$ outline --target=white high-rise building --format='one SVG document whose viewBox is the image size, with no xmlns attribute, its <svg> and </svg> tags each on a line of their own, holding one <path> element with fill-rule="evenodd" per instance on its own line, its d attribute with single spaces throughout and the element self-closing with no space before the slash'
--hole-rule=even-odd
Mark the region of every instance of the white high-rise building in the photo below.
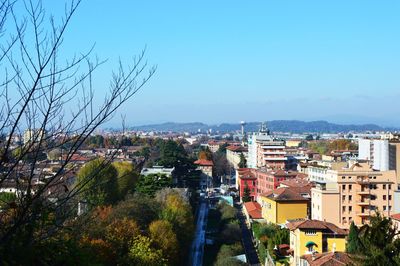
<svg viewBox="0 0 400 266">
<path fill-rule="evenodd" d="M 373 169 L 383 171 L 389 171 L 389 141 L 380 139 L 359 139 L 359 159 L 364 160 L 368 160 L 372 163 Z"/>
<path fill-rule="evenodd" d="M 285 169 L 286 162 L 287 158 L 285 156 L 285 145 L 284 141 L 276 140 L 271 136 L 269 131 L 264 123 L 263 123 L 259 132 L 249 135 L 248 140 L 248 157 L 247 164 L 248 168 L 253 168 L 264 167 L 272 169 Z"/>
</svg>

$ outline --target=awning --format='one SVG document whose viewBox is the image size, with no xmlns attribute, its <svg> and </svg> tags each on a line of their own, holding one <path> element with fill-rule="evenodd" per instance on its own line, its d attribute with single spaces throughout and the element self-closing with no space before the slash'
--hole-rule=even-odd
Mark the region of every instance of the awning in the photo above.
<svg viewBox="0 0 400 266">
<path fill-rule="evenodd" d="M 315 242 L 311 241 L 308 241 L 305 246 L 307 247 L 312 246 L 317 246 L 318 248 L 318 246 Z"/>
</svg>

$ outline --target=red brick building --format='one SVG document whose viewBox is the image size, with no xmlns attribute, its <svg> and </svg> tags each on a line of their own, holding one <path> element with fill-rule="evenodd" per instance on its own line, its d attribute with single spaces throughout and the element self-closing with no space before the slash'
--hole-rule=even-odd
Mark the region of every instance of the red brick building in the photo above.
<svg viewBox="0 0 400 266">
<path fill-rule="evenodd" d="M 257 169 L 256 171 L 257 183 L 258 181 L 257 193 L 260 194 L 266 193 L 268 191 L 276 189 L 279 187 L 281 182 L 284 181 L 297 179 L 300 174 L 299 172 L 293 171 L 278 170 L 274 171 L 268 171 L 265 169 Z"/>
<path fill-rule="evenodd" d="M 250 194 L 252 201 L 255 201 L 257 197 L 257 178 L 254 169 L 246 168 L 241 168 L 237 170 L 237 186 L 239 193 L 240 198 L 241 200 L 244 194 L 244 190 L 247 185 L 250 190 Z"/>
<path fill-rule="evenodd" d="M 237 188 L 239 192 L 241 197 L 243 196 L 244 188 L 246 184 L 249 186 L 253 200 L 257 199 L 258 195 L 263 194 L 276 189 L 280 186 L 282 182 L 286 182 L 291 181 L 299 182 L 299 180 L 305 180 L 305 174 L 294 171 L 287 171 L 283 170 L 269 171 L 264 168 L 259 169 L 249 168 L 243 168 L 237 170 Z M 253 188 L 255 189 L 253 194 Z"/>
</svg>

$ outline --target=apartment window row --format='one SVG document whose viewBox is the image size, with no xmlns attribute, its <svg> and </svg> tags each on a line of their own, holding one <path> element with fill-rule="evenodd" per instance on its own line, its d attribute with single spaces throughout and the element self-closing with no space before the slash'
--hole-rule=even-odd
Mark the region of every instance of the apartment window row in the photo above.
<svg viewBox="0 0 400 266">
<path fill-rule="evenodd" d="M 348 223 L 347 222 L 347 220 L 349 224 L 350 223 L 354 220 L 353 219 L 352 217 L 345 218 L 347 217 L 342 217 L 342 224 Z"/>
<path fill-rule="evenodd" d="M 374 177 L 368 177 L 368 179 L 376 179 L 376 176 L 372 176 Z M 342 180 L 346 179 L 346 178 L 346 176 L 342 176 Z M 347 178 L 350 179 L 352 178 L 352 176 L 348 176 Z M 362 178 L 364 177 L 358 176 L 356 177 L 358 178 Z"/>
<path fill-rule="evenodd" d="M 348 197 L 348 201 L 351 202 L 352 200 L 352 195 L 349 195 Z M 346 195 L 342 195 L 342 201 L 345 201 L 346 199 Z"/>
<path fill-rule="evenodd" d="M 347 186 L 349 191 L 353 190 L 352 189 L 352 185 L 349 185 Z M 342 190 L 346 190 L 346 186 L 344 183 L 342 186 Z"/>
<path fill-rule="evenodd" d="M 383 200 L 386 200 L 387 199 L 387 195 L 383 195 Z M 392 200 L 392 195 L 389 195 L 388 198 L 390 200 Z"/>
<path fill-rule="evenodd" d="M 386 204 L 384 207 L 383 205 L 383 211 L 387 211 L 387 210 L 391 211 L 392 210 L 392 206 L 388 206 L 388 208 L 387 208 Z"/>
<path fill-rule="evenodd" d="M 343 206 L 342 207 L 342 212 L 346 212 L 346 208 L 350 214 L 352 211 L 352 206 L 347 206 L 349 207 Z"/>
</svg>

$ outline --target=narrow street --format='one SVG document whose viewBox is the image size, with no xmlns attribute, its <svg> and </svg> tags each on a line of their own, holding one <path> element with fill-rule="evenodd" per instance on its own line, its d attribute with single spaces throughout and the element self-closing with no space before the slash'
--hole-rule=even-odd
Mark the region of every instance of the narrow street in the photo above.
<svg viewBox="0 0 400 266">
<path fill-rule="evenodd" d="M 246 223 L 246 219 L 242 211 L 242 206 L 240 205 L 235 204 L 236 209 L 237 207 L 238 213 L 238 218 L 242 232 L 242 240 L 246 255 L 248 261 L 246 262 L 250 265 L 261 265 L 257 254 L 256 249 L 253 243 L 253 238 L 251 230 L 247 227 Z"/>
<path fill-rule="evenodd" d="M 203 199 L 199 207 L 197 218 L 196 226 L 195 237 L 192 244 L 191 253 L 191 265 L 196 266 L 202 266 L 203 262 L 205 239 L 206 227 L 207 223 L 208 207 L 207 201 Z"/>
</svg>

